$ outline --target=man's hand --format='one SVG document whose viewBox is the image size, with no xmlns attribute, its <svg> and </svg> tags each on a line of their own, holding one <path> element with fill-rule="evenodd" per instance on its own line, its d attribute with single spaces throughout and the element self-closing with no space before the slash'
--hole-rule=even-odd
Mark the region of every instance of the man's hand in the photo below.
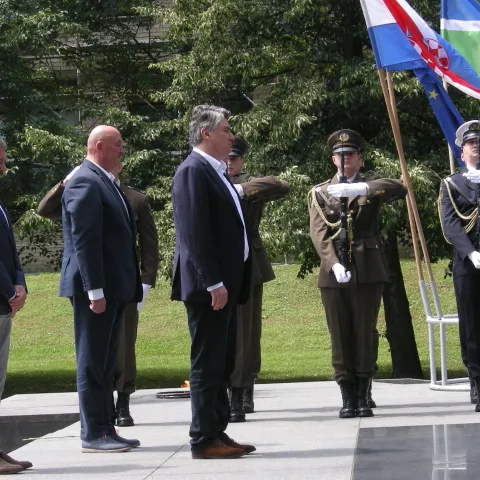
<svg viewBox="0 0 480 480">
<path fill-rule="evenodd" d="M 338 283 L 347 283 L 350 281 L 351 277 L 351 272 L 347 271 L 346 270 L 344 266 L 339 263 L 337 263 L 332 266 L 332 270 L 335 276 Z"/>
<path fill-rule="evenodd" d="M 469 170 L 465 173 L 463 174 L 467 179 L 473 183 L 478 184 L 480 183 L 480 170 L 479 170 L 473 169 L 475 170 Z"/>
<path fill-rule="evenodd" d="M 10 313 L 10 317 L 13 319 L 15 316 L 17 311 L 18 310 L 12 309 Z"/>
<path fill-rule="evenodd" d="M 336 198 L 362 195 L 366 195 L 368 192 L 368 187 L 367 183 L 361 182 L 356 183 L 340 183 L 327 186 L 327 192 L 332 196 Z"/>
<path fill-rule="evenodd" d="M 91 300 L 90 303 L 90 309 L 95 313 L 100 314 L 105 312 L 106 306 L 106 301 L 104 297 L 100 298 L 102 299 L 95 300 Z"/>
<path fill-rule="evenodd" d="M 9 300 L 9 304 L 12 310 L 18 311 L 19 310 L 23 307 L 26 299 L 26 293 L 25 288 L 21 285 L 14 285 L 15 291 L 15 296 L 13 299 Z"/>
<path fill-rule="evenodd" d="M 476 251 L 472 251 L 468 256 L 471 261 L 476 269 L 480 269 L 480 253 Z"/>
<path fill-rule="evenodd" d="M 211 291 L 210 291 L 212 298 L 212 304 L 211 304 L 214 310 L 219 310 L 223 308 L 226 304 L 228 300 L 228 293 L 225 287 L 223 285 Z"/>
</svg>

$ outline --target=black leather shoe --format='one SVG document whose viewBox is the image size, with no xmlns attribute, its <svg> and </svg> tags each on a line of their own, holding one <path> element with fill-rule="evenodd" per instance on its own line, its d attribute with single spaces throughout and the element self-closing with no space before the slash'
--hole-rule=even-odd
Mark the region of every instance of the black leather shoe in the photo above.
<svg viewBox="0 0 480 480">
<path fill-rule="evenodd" d="M 370 379 L 369 388 L 368 387 L 367 398 L 367 403 L 370 408 L 376 408 L 377 405 L 376 404 L 372 397 L 372 387 L 373 379 Z"/>
<path fill-rule="evenodd" d="M 370 406 L 369 408 L 367 397 L 368 393 L 368 387 L 371 379 L 364 377 L 357 377 L 357 387 L 356 398 L 357 402 L 356 411 L 356 415 L 359 417 L 370 417 L 375 416 Z"/>
<path fill-rule="evenodd" d="M 134 421 L 130 414 L 129 408 L 129 404 L 130 394 L 118 393 L 118 397 L 116 407 L 116 423 L 118 426 L 125 427 L 132 426 L 134 425 Z"/>
<path fill-rule="evenodd" d="M 231 390 L 230 418 L 230 422 L 235 423 L 244 422 L 246 421 L 245 417 L 245 413 L 243 403 L 243 388 L 238 388 L 232 387 Z"/>
<path fill-rule="evenodd" d="M 254 387 L 252 386 L 244 389 L 243 400 L 244 410 L 245 414 L 255 413 L 254 412 Z"/>
<path fill-rule="evenodd" d="M 354 385 L 351 381 L 343 380 L 339 382 L 342 397 L 343 405 L 339 412 L 339 418 L 354 418 L 356 415 L 356 408 L 354 390 Z"/>
<path fill-rule="evenodd" d="M 82 452 L 87 453 L 111 453 L 128 452 L 132 447 L 127 444 L 119 442 L 110 436 L 105 435 L 105 436 L 95 439 L 91 441 L 82 441 Z"/>
</svg>

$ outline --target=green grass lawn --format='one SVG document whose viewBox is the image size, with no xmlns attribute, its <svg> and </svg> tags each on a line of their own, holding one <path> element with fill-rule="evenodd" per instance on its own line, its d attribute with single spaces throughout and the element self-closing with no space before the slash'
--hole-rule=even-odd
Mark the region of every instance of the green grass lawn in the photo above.
<svg viewBox="0 0 480 480">
<path fill-rule="evenodd" d="M 277 279 L 265 285 L 264 297 L 262 351 L 263 361 L 259 382 L 270 382 L 331 380 L 333 372 L 330 362 L 330 342 L 324 314 L 316 284 L 316 274 L 308 276 L 305 280 L 297 279 L 298 265 L 275 266 Z M 59 274 L 28 275 L 29 294 L 26 305 L 14 320 L 5 397 L 15 393 L 69 391 L 75 390 L 75 363 L 71 304 L 66 299 L 57 297 Z M 169 283 L 160 281 L 157 288 L 151 291 L 140 317 L 139 333 L 137 342 L 138 388 L 176 387 L 189 375 L 189 338 L 183 304 L 169 300 Z M 429 362 L 427 326 L 419 292 L 414 261 L 406 260 L 402 264 L 413 318 L 418 349 L 425 376 L 429 379 Z M 447 262 L 443 261 L 433 266 L 445 313 L 452 313 L 456 310 L 451 278 L 443 279 Z M 454 325 L 447 328 L 448 352 L 448 366 L 451 376 L 464 376 L 464 371 L 459 352 L 458 328 Z M 385 323 L 382 309 L 379 320 L 380 342 L 379 355 L 380 377 L 389 377 L 391 373 L 391 362 L 388 343 L 385 337 Z"/>
</svg>

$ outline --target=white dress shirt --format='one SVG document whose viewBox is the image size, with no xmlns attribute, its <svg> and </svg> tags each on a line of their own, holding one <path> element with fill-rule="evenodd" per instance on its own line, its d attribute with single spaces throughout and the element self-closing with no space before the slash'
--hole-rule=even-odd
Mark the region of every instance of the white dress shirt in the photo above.
<svg viewBox="0 0 480 480">
<path fill-rule="evenodd" d="M 203 156 L 215 170 L 221 180 L 225 185 L 228 189 L 235 203 L 237 210 L 242 222 L 244 229 L 244 261 L 246 261 L 248 257 L 249 253 L 249 248 L 244 219 L 240 203 L 240 199 L 238 193 L 226 177 L 226 166 L 225 162 L 218 160 L 197 148 L 193 147 L 193 151 Z M 217 284 L 209 287 L 206 290 L 211 291 L 223 285 L 223 282 Z"/>
</svg>

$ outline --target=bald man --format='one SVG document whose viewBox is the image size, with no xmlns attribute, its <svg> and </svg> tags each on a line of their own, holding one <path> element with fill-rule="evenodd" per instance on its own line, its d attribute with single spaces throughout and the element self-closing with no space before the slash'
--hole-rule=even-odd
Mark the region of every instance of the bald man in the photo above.
<svg viewBox="0 0 480 480">
<path fill-rule="evenodd" d="M 64 246 L 59 295 L 70 299 L 74 313 L 74 329 L 77 365 L 77 387 L 79 398 L 82 448 L 82 452 L 125 452 L 141 443 L 137 440 L 128 440 L 117 435 L 112 420 L 113 377 L 122 324 L 122 319 L 126 303 L 142 301 L 142 288 L 135 248 L 135 218 L 128 201 L 115 183 L 111 171 L 120 170 L 123 141 L 119 131 L 113 127 L 103 125 L 95 128 L 89 136 L 87 155 L 79 169 L 66 185 L 62 199 L 62 215 Z"/>
</svg>

